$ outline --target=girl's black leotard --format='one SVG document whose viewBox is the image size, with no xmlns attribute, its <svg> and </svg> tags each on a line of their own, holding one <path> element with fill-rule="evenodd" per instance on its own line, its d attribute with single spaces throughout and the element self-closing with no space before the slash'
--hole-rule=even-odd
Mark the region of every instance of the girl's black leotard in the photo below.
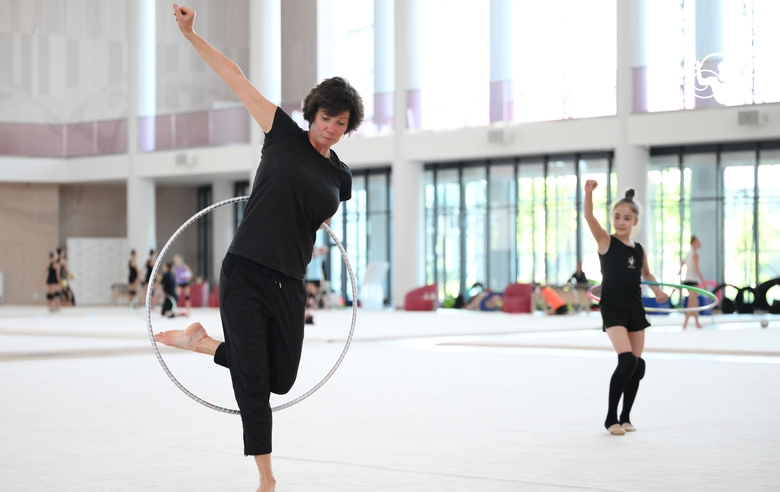
<svg viewBox="0 0 780 492">
<path fill-rule="evenodd" d="M 138 276 L 138 270 L 133 265 L 129 263 L 128 265 L 129 267 L 129 271 L 128 284 L 132 284 L 137 280 Z"/>
<path fill-rule="evenodd" d="M 154 262 L 152 260 L 148 260 L 146 263 L 146 270 L 145 277 L 143 283 L 147 285 L 150 281 L 152 272 L 154 266 Z"/>
<path fill-rule="evenodd" d="M 606 254 L 599 256 L 603 278 L 602 285 L 601 305 L 617 309 L 627 309 L 642 308 L 641 283 L 641 275 L 644 262 L 644 252 L 642 246 L 635 242 L 633 247 L 628 246 L 613 236 Z"/>
<path fill-rule="evenodd" d="M 47 285 L 55 284 L 59 284 L 57 277 L 57 271 L 56 262 L 51 262 L 48 268 L 48 272 L 46 282 Z"/>
</svg>

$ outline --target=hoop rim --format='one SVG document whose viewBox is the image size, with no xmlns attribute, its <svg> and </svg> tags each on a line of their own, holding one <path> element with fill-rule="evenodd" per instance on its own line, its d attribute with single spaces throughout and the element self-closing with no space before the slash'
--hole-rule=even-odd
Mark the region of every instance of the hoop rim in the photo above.
<svg viewBox="0 0 780 492">
<path fill-rule="evenodd" d="M 699 306 L 692 308 L 674 308 L 652 307 L 644 307 L 645 311 L 650 312 L 666 313 L 681 312 L 700 312 L 715 308 L 720 302 L 715 294 L 704 289 L 687 285 L 662 282 L 646 281 L 642 281 L 641 285 L 650 285 L 670 287 L 678 289 L 684 289 L 704 295 L 713 300 L 710 304 Z M 588 298 L 600 304 L 601 298 L 595 295 L 594 291 L 601 288 L 602 284 L 598 284 L 589 288 L 587 292 Z"/>
<path fill-rule="evenodd" d="M 321 227 L 329 234 L 340 251 L 349 275 L 353 297 L 353 303 L 351 325 L 344 347 L 337 361 L 321 381 L 301 396 L 272 408 L 272 413 L 294 405 L 310 396 L 326 383 L 339 367 L 343 360 L 351 344 L 355 328 L 357 313 L 357 288 L 354 273 L 345 248 L 339 239 L 327 224 L 323 223 Z M 199 397 L 190 391 L 179 382 L 169 369 L 162 356 L 154 336 L 154 331 L 151 318 L 153 282 L 151 280 L 147 288 L 145 306 L 147 330 L 153 350 L 159 363 L 172 382 L 185 394 L 197 402 L 209 408 L 223 413 L 239 415 L 240 410 L 223 407 L 213 404 Z M 159 252 L 151 273 L 150 279 L 156 279 L 158 271 L 164 258 L 170 247 L 184 230 L 201 217 L 222 206 L 247 201 L 249 196 L 242 196 L 220 201 L 205 208 L 195 214 L 178 228 Z"/>
</svg>

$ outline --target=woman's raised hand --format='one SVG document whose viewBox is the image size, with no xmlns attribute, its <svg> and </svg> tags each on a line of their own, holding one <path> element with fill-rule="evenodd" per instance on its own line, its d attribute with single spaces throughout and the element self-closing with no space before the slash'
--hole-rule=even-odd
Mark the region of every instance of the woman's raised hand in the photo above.
<svg viewBox="0 0 780 492">
<path fill-rule="evenodd" d="M 585 191 L 587 191 L 591 192 L 597 188 L 599 183 L 595 180 L 590 179 L 588 180 L 587 180 L 584 187 Z"/>
<path fill-rule="evenodd" d="M 174 2 L 173 6 L 175 19 L 181 32 L 185 35 L 193 31 L 193 25 L 196 13 L 195 11 L 184 6 L 180 6 Z"/>
</svg>

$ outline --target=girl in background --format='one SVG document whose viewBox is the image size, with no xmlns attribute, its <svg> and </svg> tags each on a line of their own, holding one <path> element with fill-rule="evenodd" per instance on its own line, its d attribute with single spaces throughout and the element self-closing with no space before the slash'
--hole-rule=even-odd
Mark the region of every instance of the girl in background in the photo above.
<svg viewBox="0 0 780 492">
<path fill-rule="evenodd" d="M 136 259 L 136 252 L 133 248 L 130 253 L 130 258 L 128 262 L 128 266 L 129 270 L 128 275 L 128 297 L 131 304 L 133 303 L 139 287 L 140 281 Z"/>
<path fill-rule="evenodd" d="M 46 278 L 47 293 L 46 297 L 47 301 L 47 306 L 50 312 L 54 312 L 59 311 L 60 307 L 61 286 L 60 271 L 59 265 L 56 254 L 53 251 L 49 253 L 49 261 L 36 285 L 40 285 L 41 281 Z"/>
<path fill-rule="evenodd" d="M 700 269 L 699 255 L 698 251 L 701 247 L 701 241 L 693 234 L 690 242 L 691 248 L 682 265 L 679 274 L 681 274 L 684 266 L 687 270 L 682 283 L 689 286 L 696 286 L 700 284 L 706 285 L 706 281 Z M 693 317 L 695 321 L 697 328 L 701 328 L 698 311 L 686 311 L 683 326 L 686 330 L 689 319 Z M 688 308 L 694 308 L 699 306 L 698 294 L 689 290 L 688 295 Z"/>
</svg>

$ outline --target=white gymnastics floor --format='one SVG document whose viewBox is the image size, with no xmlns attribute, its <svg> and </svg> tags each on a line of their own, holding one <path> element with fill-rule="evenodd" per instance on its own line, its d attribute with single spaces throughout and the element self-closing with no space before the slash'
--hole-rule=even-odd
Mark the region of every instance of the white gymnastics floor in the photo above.
<svg viewBox="0 0 780 492">
<path fill-rule="evenodd" d="M 780 489 L 780 318 L 771 318 L 768 329 L 761 329 L 757 317 L 721 316 L 715 324 L 705 317 L 705 329 L 680 330 L 681 317 L 652 317 L 655 327 L 647 331 L 647 370 L 631 418 L 638 432 L 614 437 L 603 429 L 608 382 L 617 360 L 596 315 L 551 317 L 465 312 L 412 313 L 360 311 L 354 342 L 340 369 L 320 391 L 298 405 L 275 414 L 274 465 L 279 491 L 759 491 Z M 0 310 L 0 491 L 254 491 L 258 483 L 253 460 L 243 457 L 240 418 L 205 408 L 181 393 L 166 376 L 151 350 L 142 313 L 119 308 L 67 308 L 53 315 L 40 308 L 2 306 Z M 318 312 L 307 336 L 299 379 L 291 394 L 274 401 L 277 405 L 306 391 L 323 377 L 338 357 L 348 330 L 350 311 Z M 226 370 L 214 365 L 208 357 L 166 349 L 162 352 L 172 372 L 189 390 L 219 406 L 235 407 Z M 154 319 L 156 331 L 184 326 L 196 319 L 218 335 L 218 312 L 202 308 L 186 319 Z"/>
</svg>

